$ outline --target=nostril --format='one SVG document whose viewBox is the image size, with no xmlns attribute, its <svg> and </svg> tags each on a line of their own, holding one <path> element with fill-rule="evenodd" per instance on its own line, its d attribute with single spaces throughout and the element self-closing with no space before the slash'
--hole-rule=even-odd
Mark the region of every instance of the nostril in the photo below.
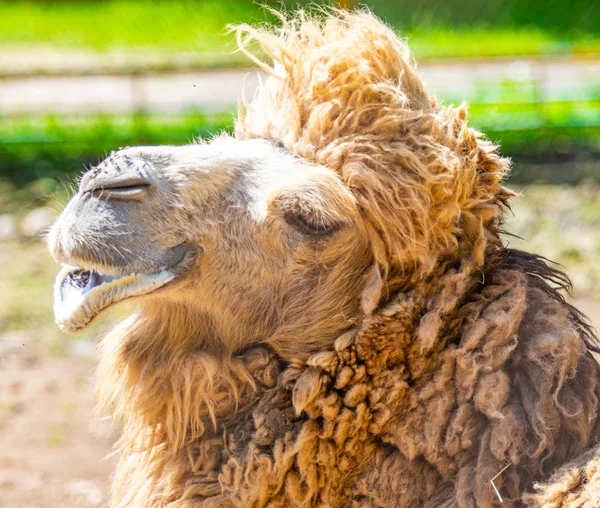
<svg viewBox="0 0 600 508">
<path fill-rule="evenodd" d="M 125 179 L 98 181 L 91 181 L 84 193 L 88 193 L 96 197 L 104 197 L 108 199 L 139 199 L 145 196 L 152 185 L 148 180 L 136 177 Z"/>
</svg>

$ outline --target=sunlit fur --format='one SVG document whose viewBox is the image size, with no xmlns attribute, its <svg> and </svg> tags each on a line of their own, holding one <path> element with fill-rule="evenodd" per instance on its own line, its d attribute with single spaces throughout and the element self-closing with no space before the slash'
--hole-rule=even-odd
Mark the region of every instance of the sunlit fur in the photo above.
<svg viewBox="0 0 600 508">
<path fill-rule="evenodd" d="M 577 498 L 577 490 L 591 492 L 563 471 L 523 499 L 535 481 L 546 481 L 554 470 L 598 442 L 599 368 L 585 344 L 593 340 L 580 314 L 564 302 L 547 281 L 566 282 L 562 275 L 537 258 L 503 248 L 500 239 L 501 214 L 511 193 L 500 185 L 510 166 L 493 145 L 468 128 L 465 107 L 443 107 L 423 89 L 405 44 L 372 14 L 336 12 L 316 21 L 300 13 L 277 29 L 237 28 L 241 48 L 257 40 L 274 64 L 258 63 L 269 77 L 237 119 L 235 138 L 212 141 L 226 145 L 249 138 L 269 139 L 275 159 L 281 147 L 316 167 L 312 183 L 295 179 L 267 203 L 264 223 L 247 228 L 215 219 L 201 243 L 205 256 L 176 288 L 141 300 L 139 311 L 111 332 L 103 343 L 99 379 L 99 405 L 123 418 L 122 457 L 114 482 L 113 505 L 125 507 L 200 506 L 500 506 L 491 479 L 504 498 L 504 506 L 546 506 L 544 499 Z M 292 250 L 276 208 L 314 195 L 314 185 L 321 186 L 314 207 L 332 210 L 351 226 L 321 243 L 301 242 Z M 207 210 L 193 182 L 182 178 L 177 200 L 180 228 L 199 226 Z M 224 210 L 208 209 L 213 220 Z"/>
<path fill-rule="evenodd" d="M 445 107 L 426 92 L 413 66 L 408 47 L 388 28 L 373 16 L 366 14 L 343 14 L 318 21 L 306 18 L 302 13 L 275 31 L 265 31 L 242 25 L 237 31 L 241 47 L 257 40 L 274 62 L 272 67 L 254 59 L 270 77 L 259 90 L 255 98 L 239 116 L 236 126 L 236 137 L 257 137 L 273 139 L 304 158 L 324 165 L 337 172 L 359 202 L 363 216 L 378 237 L 377 260 L 387 287 L 410 284 L 431 270 L 442 256 L 470 257 L 474 263 L 482 265 L 486 245 L 497 241 L 496 228 L 502 205 L 513 193 L 499 185 L 509 169 L 509 161 L 498 156 L 493 145 L 467 126 L 465 107 Z"/>
</svg>

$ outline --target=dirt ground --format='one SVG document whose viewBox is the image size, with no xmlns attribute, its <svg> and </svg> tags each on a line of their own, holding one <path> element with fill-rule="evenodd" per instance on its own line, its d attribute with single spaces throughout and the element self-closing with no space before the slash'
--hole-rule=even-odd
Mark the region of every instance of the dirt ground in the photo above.
<svg viewBox="0 0 600 508">
<path fill-rule="evenodd" d="M 119 430 L 109 421 L 96 418 L 93 412 L 94 401 L 93 384 L 94 360 L 93 356 L 94 344 L 81 342 L 69 352 L 57 356 L 42 345 L 35 343 L 22 334 L 13 334 L 0 337 L 0 507 L 5 508 L 54 507 L 58 508 L 107 506 L 109 476 L 115 464 L 115 457 L 108 457 Z"/>
<path fill-rule="evenodd" d="M 109 479 L 117 458 L 108 456 L 118 435 L 118 427 L 94 415 L 93 375 L 95 363 L 95 345 L 89 341 L 75 341 L 61 354 L 52 353 L 44 346 L 29 340 L 25 334 L 16 333 L 0 337 L 0 402 L 0 508 L 46 507 L 51 508 L 81 508 L 107 505 L 109 494 Z M 600 329 L 600 301 L 584 298 L 574 302 L 593 319 L 596 327 Z"/>
</svg>

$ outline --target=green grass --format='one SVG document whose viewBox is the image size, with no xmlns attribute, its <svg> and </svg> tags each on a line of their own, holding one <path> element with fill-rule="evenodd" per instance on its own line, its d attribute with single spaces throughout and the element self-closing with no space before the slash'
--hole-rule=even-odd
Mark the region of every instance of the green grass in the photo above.
<svg viewBox="0 0 600 508">
<path fill-rule="evenodd" d="M 157 0 L 150 2 L 134 0 L 83 2 L 65 1 L 18 1 L 0 2 L 0 44 L 9 49 L 51 47 L 56 50 L 83 50 L 97 52 L 149 51 L 159 53 L 188 52 L 205 54 L 209 65 L 238 65 L 244 62 L 240 55 L 232 55 L 235 45 L 231 35 L 226 34 L 225 27 L 230 23 L 271 21 L 273 17 L 251 0 L 172 0 Z M 450 0 L 443 2 L 404 0 L 396 2 L 373 0 L 356 4 L 366 4 L 409 39 L 417 58 L 485 57 L 529 54 L 600 53 L 600 38 L 596 27 L 600 25 L 599 9 L 592 10 L 589 3 L 557 1 L 497 0 L 484 1 Z M 287 1 L 290 7 L 298 2 Z"/>
<path fill-rule="evenodd" d="M 368 0 L 356 3 L 369 5 L 380 16 L 394 26 L 401 28 L 444 26 L 458 29 L 473 28 L 489 29 L 495 27 L 514 27 L 529 28 L 536 27 L 550 34 L 567 38 L 596 33 L 600 16 L 600 12 L 593 2 L 586 0 L 446 0 L 442 2 L 438 0 Z"/>
<path fill-rule="evenodd" d="M 45 2 L 31 2 L 21 1 L 0 3 L 0 43 L 7 45 L 45 45 L 62 48 L 90 50 L 98 52 L 148 49 L 167 51 L 223 52 L 232 50 L 234 46 L 225 29 L 227 24 L 265 20 L 265 14 L 256 4 L 243 0 L 228 0 L 223 2 L 178 0 L 172 1 L 159 0 L 151 2 L 136 0 L 80 2 L 67 1 Z"/>
<path fill-rule="evenodd" d="M 507 56 L 561 55 L 576 54 L 600 54 L 600 38 L 590 35 L 569 36 L 556 34 L 546 31 L 534 26 L 522 27 L 440 27 L 435 26 L 427 28 L 420 27 L 408 28 L 402 32 L 407 38 L 413 53 L 420 62 L 431 59 L 476 58 L 487 58 Z"/>
</svg>

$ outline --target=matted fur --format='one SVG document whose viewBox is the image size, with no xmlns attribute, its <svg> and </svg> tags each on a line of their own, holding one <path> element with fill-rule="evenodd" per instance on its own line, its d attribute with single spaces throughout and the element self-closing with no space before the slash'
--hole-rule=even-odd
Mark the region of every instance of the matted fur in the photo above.
<svg viewBox="0 0 600 508">
<path fill-rule="evenodd" d="M 267 349 L 256 347 L 203 372 L 208 358 L 190 356 L 174 365 L 142 362 L 146 371 L 130 379 L 122 366 L 139 364 L 125 353 L 128 341 L 149 333 L 147 329 L 129 330 L 117 351 L 108 351 L 103 366 L 113 365 L 112 378 L 135 389 L 125 400 L 129 421 L 138 423 L 125 429 L 123 457 L 115 482 L 115 506 L 136 506 L 196 506 L 299 506 L 303 505 L 424 506 L 437 497 L 449 494 L 457 506 L 493 506 L 499 503 L 489 481 L 507 465 L 511 464 L 495 482 L 508 506 L 517 505 L 525 489 L 586 448 L 598 435 L 598 366 L 571 322 L 568 308 L 528 282 L 532 275 L 500 265 L 485 270 L 487 282 L 467 277 L 459 270 L 451 269 L 431 286 L 432 292 L 401 294 L 362 325 L 338 338 L 329 350 L 314 354 L 304 365 L 284 367 Z M 174 436 L 155 436 L 150 449 L 145 441 L 151 433 L 200 423 L 202 433 L 182 444 Z M 583 489 L 571 474 L 563 487 L 562 497 Z M 534 501 L 544 497 L 529 495 L 533 506 L 546 506 Z M 219 419 L 217 429 L 210 424 L 213 417 Z M 154 422 L 148 429 L 138 424 Z"/>
<path fill-rule="evenodd" d="M 503 248 L 499 236 L 502 210 L 511 193 L 500 185 L 509 167 L 492 145 L 467 127 L 465 108 L 445 108 L 426 93 L 414 69 L 406 45 L 370 13 L 335 13 L 317 21 L 301 13 L 275 30 L 239 27 L 240 44 L 258 40 L 274 64 L 259 64 L 270 76 L 237 121 L 236 136 L 269 138 L 299 156 L 334 170 L 359 202 L 377 265 L 363 296 L 364 320 L 320 349 L 307 341 L 305 358 L 275 353 L 269 342 L 233 352 L 196 351 L 190 348 L 189 328 L 176 304 L 147 309 L 115 329 L 103 343 L 100 373 L 100 403 L 127 417 L 121 444 L 122 459 L 114 480 L 113 506 L 125 507 L 202 506 L 208 507 L 259 506 L 500 506 L 492 481 L 504 498 L 504 505 L 581 506 L 592 495 L 574 471 L 588 471 L 594 479 L 596 455 L 590 452 L 551 476 L 554 471 L 599 441 L 600 370 L 585 344 L 593 340 L 581 317 L 547 284 L 558 274 L 540 259 Z"/>
</svg>

